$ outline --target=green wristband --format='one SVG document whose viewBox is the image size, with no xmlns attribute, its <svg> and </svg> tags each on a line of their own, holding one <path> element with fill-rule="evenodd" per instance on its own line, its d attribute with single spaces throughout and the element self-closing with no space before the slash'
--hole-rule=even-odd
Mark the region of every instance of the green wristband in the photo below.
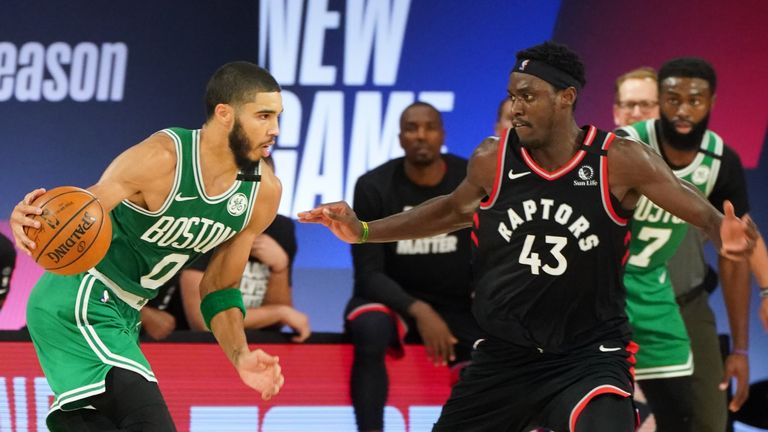
<svg viewBox="0 0 768 432">
<path fill-rule="evenodd" d="M 239 308 L 245 318 L 246 311 L 240 290 L 237 288 L 229 288 L 225 289 L 219 290 L 210 293 L 203 298 L 200 307 L 207 329 L 211 329 L 210 323 L 213 317 L 220 312 L 232 308 Z"/>
<path fill-rule="evenodd" d="M 367 242 L 369 235 L 369 228 L 367 222 L 363 221 L 360 221 L 362 226 L 362 233 L 361 238 L 359 242 L 360 244 L 365 243 Z"/>
</svg>

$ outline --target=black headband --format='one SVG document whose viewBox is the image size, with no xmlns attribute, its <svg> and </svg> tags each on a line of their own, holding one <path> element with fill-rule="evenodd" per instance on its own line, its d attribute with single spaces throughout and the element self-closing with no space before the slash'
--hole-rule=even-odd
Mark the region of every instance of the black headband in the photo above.
<svg viewBox="0 0 768 432">
<path fill-rule="evenodd" d="M 574 87 L 578 90 L 581 90 L 581 85 L 574 77 L 567 73 L 544 62 L 535 60 L 525 59 L 519 59 L 514 67 L 513 72 L 517 72 L 529 74 L 540 78 L 554 86 L 557 89 L 564 89 L 568 87 Z"/>
</svg>

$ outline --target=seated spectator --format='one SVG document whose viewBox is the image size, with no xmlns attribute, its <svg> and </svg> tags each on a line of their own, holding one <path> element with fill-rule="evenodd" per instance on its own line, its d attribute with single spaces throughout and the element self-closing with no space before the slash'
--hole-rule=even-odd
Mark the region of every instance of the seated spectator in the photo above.
<svg viewBox="0 0 768 432">
<path fill-rule="evenodd" d="M 255 239 L 251 249 L 250 258 L 244 270 L 240 285 L 246 310 L 244 325 L 246 329 L 279 329 L 285 324 L 296 332 L 293 341 L 302 342 L 310 336 L 310 328 L 307 316 L 292 307 L 291 284 L 292 263 L 297 249 L 294 224 L 290 218 L 278 215 L 271 225 Z M 178 277 L 161 287 L 157 297 L 142 309 L 142 325 L 147 334 L 155 340 L 165 339 L 173 330 L 186 330 L 207 331 L 200 309 L 200 301 L 198 287 L 213 252 L 209 251 L 180 272 Z"/>
<path fill-rule="evenodd" d="M 352 246 L 355 278 L 354 293 L 346 308 L 346 329 L 354 345 L 354 359 L 351 374 L 351 393 L 358 429 L 362 431 L 381 431 L 389 381 L 385 365 L 386 352 L 402 356 L 402 342 L 423 343 L 435 366 L 451 365 L 455 372 L 468 361 L 473 344 L 482 334 L 471 313 L 470 230 L 465 229 L 452 233 L 429 238 L 384 244 L 361 244 Z M 441 115 L 432 105 L 417 101 L 405 109 L 400 118 L 400 142 L 406 157 L 392 160 L 361 176 L 355 187 L 354 208 L 361 220 L 377 219 L 402 211 L 437 196 L 452 191 L 466 175 L 467 160 L 453 155 L 440 153 L 444 140 L 444 131 Z"/>
</svg>

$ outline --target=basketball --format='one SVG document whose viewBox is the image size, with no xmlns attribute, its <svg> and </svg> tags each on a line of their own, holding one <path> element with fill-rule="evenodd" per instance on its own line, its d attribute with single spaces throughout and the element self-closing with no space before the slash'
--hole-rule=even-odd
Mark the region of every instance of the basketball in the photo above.
<svg viewBox="0 0 768 432">
<path fill-rule="evenodd" d="M 42 214 L 31 217 L 41 223 L 40 229 L 25 226 L 25 233 L 36 245 L 36 249 L 32 251 L 32 256 L 37 263 L 46 270 L 61 275 L 71 275 L 84 272 L 95 266 L 105 255 L 111 242 L 112 232 L 111 220 L 95 196 L 86 190 L 77 187 L 65 186 L 48 190 L 31 204 L 43 209 Z"/>
</svg>

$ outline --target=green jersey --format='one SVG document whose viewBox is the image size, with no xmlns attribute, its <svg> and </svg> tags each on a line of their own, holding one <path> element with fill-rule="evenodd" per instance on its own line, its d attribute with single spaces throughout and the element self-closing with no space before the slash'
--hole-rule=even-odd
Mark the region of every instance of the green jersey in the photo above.
<svg viewBox="0 0 768 432">
<path fill-rule="evenodd" d="M 644 272 L 649 269 L 664 266 L 674 254 L 686 233 L 688 226 L 685 222 L 659 207 L 645 197 L 641 197 L 634 212 L 631 224 L 632 240 L 629 247 L 630 255 L 626 267 L 626 272 Z M 673 171 L 678 178 L 685 180 L 694 185 L 707 197 L 712 190 L 717 178 L 724 146 L 722 139 L 712 131 L 707 130 L 702 140 L 700 150 L 693 162 L 683 168 Z M 648 120 L 619 129 L 625 132 L 632 138 L 648 145 L 661 155 L 656 127 L 658 123 L 654 120 Z"/>
<path fill-rule="evenodd" d="M 634 340 L 640 346 L 636 358 L 636 380 L 667 378 L 692 375 L 694 366 L 687 332 L 678 307 L 667 271 L 667 262 L 675 252 L 686 233 L 688 224 L 643 197 L 639 201 L 630 224 L 632 237 L 629 248 L 630 255 L 626 264 L 624 282 L 627 292 L 627 314 L 634 331 Z M 691 183 L 705 194 L 710 194 L 717 177 L 724 146 L 721 138 L 711 131 L 707 131 L 702 140 L 699 153 L 688 166 L 673 171 L 678 177 Z M 661 155 L 660 144 L 658 140 L 657 121 L 649 120 L 619 129 L 634 139 L 642 142 Z"/>
<path fill-rule="evenodd" d="M 200 160 L 200 130 L 189 130 L 178 128 L 171 128 L 160 131 L 173 139 L 177 156 L 176 172 L 170 192 L 162 206 L 155 211 L 149 211 L 125 200 L 111 211 L 113 230 L 112 243 L 104 259 L 89 272 L 114 291 L 117 296 L 135 308 L 139 308 L 156 295 L 158 289 L 186 264 L 205 252 L 230 239 L 245 227 L 249 221 L 258 191 L 259 182 L 247 182 L 235 181 L 228 190 L 217 196 L 210 196 L 204 191 Z"/>
<path fill-rule="evenodd" d="M 56 397 L 51 409 L 77 409 L 89 404 L 89 397 L 105 392 L 107 386 L 105 378 L 112 366 L 130 370 L 153 382 L 156 378 L 140 348 L 138 341 L 141 308 L 148 299 L 155 296 L 158 288 L 188 262 L 232 237 L 249 222 L 260 183 L 236 181 L 226 192 L 217 196 L 207 196 L 203 186 L 200 161 L 200 131 L 174 128 L 161 131 L 173 139 L 177 157 L 175 176 L 168 196 L 159 210 L 149 211 L 125 200 L 110 212 L 113 228 L 112 243 L 104 259 L 87 273 L 70 276 L 61 276 L 46 272 L 33 289 L 28 302 L 27 323 L 41 366 Z"/>
</svg>

